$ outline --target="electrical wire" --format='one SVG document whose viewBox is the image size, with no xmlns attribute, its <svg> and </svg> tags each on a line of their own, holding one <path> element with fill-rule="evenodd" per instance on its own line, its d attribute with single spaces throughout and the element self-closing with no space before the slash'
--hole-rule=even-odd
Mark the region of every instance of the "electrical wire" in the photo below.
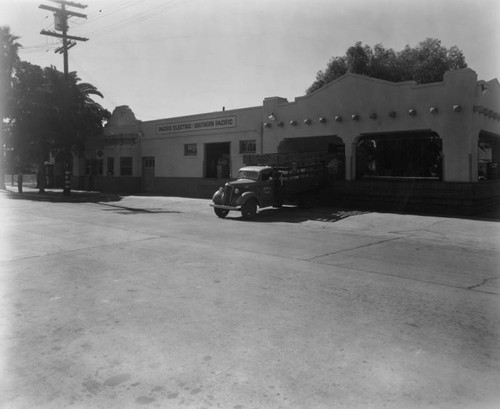
<svg viewBox="0 0 500 409">
<path fill-rule="evenodd" d="M 99 9 L 99 11 L 95 11 L 90 14 L 86 19 L 80 22 L 79 21 L 75 22 L 79 27 L 87 25 L 95 22 L 112 15 L 116 15 L 117 12 L 121 12 L 144 1 L 142 0 L 130 0 L 126 1 L 120 1 L 108 7 Z M 104 8 L 104 12 L 102 11 Z"/>
<path fill-rule="evenodd" d="M 91 25 L 97 21 L 108 18 L 113 17 L 114 23 L 85 34 L 93 38 L 98 38 L 130 26 L 147 20 L 160 14 L 189 3 L 195 0 L 172 0 L 158 5 L 142 12 L 137 13 L 132 16 L 116 21 L 116 14 L 123 12 L 141 3 L 144 3 L 144 0 L 126 0 L 119 1 L 105 8 L 101 8 L 98 12 L 93 12 L 91 17 L 79 23 L 72 20 L 71 22 L 79 28 L 86 25 Z M 54 50 L 60 46 L 60 42 L 56 43 L 30 46 L 21 48 L 20 52 L 28 54 L 33 53 L 46 52 Z M 44 29 L 49 30 L 54 29 L 54 22 Z"/>
<path fill-rule="evenodd" d="M 137 14 L 131 17 L 126 18 L 111 25 L 92 31 L 87 34 L 93 38 L 102 36 L 108 34 L 137 23 L 142 22 L 150 18 L 158 15 L 164 12 L 178 7 L 194 0 L 173 0 L 171 1 L 155 7 L 145 12 Z"/>
</svg>

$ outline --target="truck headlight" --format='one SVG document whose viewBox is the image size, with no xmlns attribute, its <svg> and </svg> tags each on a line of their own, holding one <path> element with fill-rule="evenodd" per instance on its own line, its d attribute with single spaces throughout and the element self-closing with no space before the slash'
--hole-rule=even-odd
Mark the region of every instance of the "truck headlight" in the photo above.
<svg viewBox="0 0 500 409">
<path fill-rule="evenodd" d="M 237 187 L 234 191 L 235 194 L 239 194 L 239 190 Z"/>
</svg>

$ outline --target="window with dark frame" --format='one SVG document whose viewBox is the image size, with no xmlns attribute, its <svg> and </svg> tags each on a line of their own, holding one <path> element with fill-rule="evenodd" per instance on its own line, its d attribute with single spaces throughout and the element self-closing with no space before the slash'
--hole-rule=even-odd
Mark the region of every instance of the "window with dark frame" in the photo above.
<svg viewBox="0 0 500 409">
<path fill-rule="evenodd" d="M 107 172 L 108 176 L 114 176 L 114 158 L 112 157 L 108 157 L 107 160 Z"/>
<path fill-rule="evenodd" d="M 193 144 L 185 144 L 184 147 L 184 156 L 197 156 L 197 144 L 195 143 Z"/>
<path fill-rule="evenodd" d="M 92 170 L 91 160 L 89 159 L 85 159 L 85 166 L 84 175 L 87 176 L 91 175 L 91 168 Z"/>
<path fill-rule="evenodd" d="M 255 153 L 256 151 L 256 140 L 244 140 L 239 142 L 239 154 Z"/>
<path fill-rule="evenodd" d="M 144 157 L 143 160 L 143 167 L 146 168 L 155 168 L 155 158 L 153 157 Z"/>
<path fill-rule="evenodd" d="M 131 157 L 120 157 L 120 176 L 132 176 L 133 172 L 133 158 Z"/>
</svg>

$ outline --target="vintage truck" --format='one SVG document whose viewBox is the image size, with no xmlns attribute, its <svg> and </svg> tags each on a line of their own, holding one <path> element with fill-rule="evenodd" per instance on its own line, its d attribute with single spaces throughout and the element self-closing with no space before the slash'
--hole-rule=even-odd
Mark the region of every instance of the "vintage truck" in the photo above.
<svg viewBox="0 0 500 409">
<path fill-rule="evenodd" d="M 244 166 L 238 172 L 236 178 L 231 180 L 217 190 L 213 196 L 211 205 L 214 209 L 216 215 L 221 218 L 225 218 L 230 211 L 241 211 L 243 219 L 251 219 L 256 215 L 258 208 L 273 207 L 280 207 L 285 203 L 295 204 L 302 207 L 310 207 L 316 198 L 316 193 L 328 184 L 328 164 L 333 157 L 326 153 L 276 153 L 274 154 L 244 155 Z"/>
</svg>

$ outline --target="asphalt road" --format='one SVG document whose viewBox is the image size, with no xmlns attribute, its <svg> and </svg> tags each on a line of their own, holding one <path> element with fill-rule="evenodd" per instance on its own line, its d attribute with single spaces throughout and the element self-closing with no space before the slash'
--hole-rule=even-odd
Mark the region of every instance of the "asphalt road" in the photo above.
<svg viewBox="0 0 500 409">
<path fill-rule="evenodd" d="M 292 408 L 500 408 L 500 243 L 500 223 L 493 221 L 345 211 L 337 209 L 300 210 L 293 208 L 263 210 L 253 222 L 243 221 L 236 213 L 223 220 L 216 218 L 207 200 L 138 196 L 93 203 L 59 203 L 31 200 L 16 200 L 0 192 L 1 231 L 0 276 L 0 408 L 227 408 L 231 409 Z"/>
</svg>

